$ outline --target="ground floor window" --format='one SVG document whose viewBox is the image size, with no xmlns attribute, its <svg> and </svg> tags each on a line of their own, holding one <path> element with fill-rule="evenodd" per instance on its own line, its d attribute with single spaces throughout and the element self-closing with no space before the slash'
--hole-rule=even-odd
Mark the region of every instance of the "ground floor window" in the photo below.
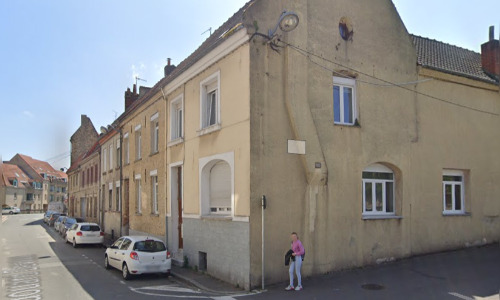
<svg viewBox="0 0 500 300">
<path fill-rule="evenodd" d="M 363 202 L 363 215 L 391 215 L 395 214 L 394 193 L 395 189 L 394 178 L 394 174 L 392 170 L 385 166 L 380 164 L 375 164 L 368 167 L 363 171 L 362 176 Z"/>
<path fill-rule="evenodd" d="M 443 214 L 451 214 L 464 213 L 464 175 L 463 171 L 453 170 L 444 170 L 443 173 Z"/>
</svg>

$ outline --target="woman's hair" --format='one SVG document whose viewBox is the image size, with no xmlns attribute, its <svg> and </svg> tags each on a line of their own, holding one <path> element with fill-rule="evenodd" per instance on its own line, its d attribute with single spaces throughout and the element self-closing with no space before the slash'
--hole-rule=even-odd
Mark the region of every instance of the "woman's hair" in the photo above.
<svg viewBox="0 0 500 300">
<path fill-rule="evenodd" d="M 298 236 L 296 237 L 299 238 L 298 234 L 295 232 L 290 233 L 293 235 L 294 235 Z"/>
</svg>

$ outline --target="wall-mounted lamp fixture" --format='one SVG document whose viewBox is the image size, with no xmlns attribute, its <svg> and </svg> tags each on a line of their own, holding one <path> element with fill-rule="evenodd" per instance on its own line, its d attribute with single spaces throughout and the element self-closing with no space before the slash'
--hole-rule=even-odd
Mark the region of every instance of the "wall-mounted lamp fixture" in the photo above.
<svg viewBox="0 0 500 300">
<path fill-rule="evenodd" d="M 274 29 L 273 30 L 269 29 L 268 36 L 272 38 L 275 34 L 278 28 L 279 28 L 284 32 L 289 32 L 293 30 L 297 27 L 299 22 L 299 18 L 297 14 L 295 12 L 291 11 L 287 12 L 285 9 L 281 15 Z"/>
</svg>

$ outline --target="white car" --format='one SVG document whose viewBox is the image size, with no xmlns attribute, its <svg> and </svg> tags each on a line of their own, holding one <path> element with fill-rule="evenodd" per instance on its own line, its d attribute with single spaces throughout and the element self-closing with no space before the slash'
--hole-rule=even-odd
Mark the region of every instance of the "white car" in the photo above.
<svg viewBox="0 0 500 300">
<path fill-rule="evenodd" d="M 20 209 L 16 207 L 6 206 L 2 206 L 2 214 L 16 214 L 20 213 Z"/>
<path fill-rule="evenodd" d="M 106 269 L 113 267 L 122 271 L 122 275 L 125 280 L 130 279 L 131 275 L 135 275 L 149 273 L 162 273 L 169 277 L 171 269 L 171 256 L 162 240 L 155 238 L 144 236 L 123 236 L 116 241 L 106 250 L 105 255 L 104 265 Z"/>
<path fill-rule="evenodd" d="M 72 243 L 73 247 L 77 248 L 76 247 L 81 244 L 98 244 L 102 245 L 104 241 L 104 234 L 101 230 L 100 226 L 95 223 L 74 223 L 66 232 L 66 242 Z"/>
</svg>

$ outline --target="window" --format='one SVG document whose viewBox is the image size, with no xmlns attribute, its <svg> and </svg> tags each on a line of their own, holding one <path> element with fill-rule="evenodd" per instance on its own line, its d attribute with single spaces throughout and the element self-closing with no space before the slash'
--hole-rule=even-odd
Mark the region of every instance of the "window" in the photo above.
<svg viewBox="0 0 500 300">
<path fill-rule="evenodd" d="M 103 152 L 102 150 L 103 154 L 103 159 L 102 163 L 103 169 L 102 167 L 103 172 L 105 172 L 107 164 L 107 152 L 105 148 Z"/>
<path fill-rule="evenodd" d="M 130 163 L 129 152 L 129 136 L 127 132 L 124 136 L 124 141 L 123 139 L 124 147 L 124 154 L 125 164 L 129 164 Z"/>
<path fill-rule="evenodd" d="M 443 214 L 461 214 L 465 213 L 464 204 L 464 174 L 462 171 L 454 170 L 444 170 L 443 173 Z"/>
<path fill-rule="evenodd" d="M 171 102 L 170 108 L 170 112 L 171 128 L 170 127 L 171 133 L 171 140 L 175 140 L 183 137 L 183 95 L 181 95 L 175 99 Z"/>
<path fill-rule="evenodd" d="M 158 113 L 156 113 L 152 116 L 151 117 L 151 154 L 157 153 L 158 151 L 159 132 L 159 128 Z"/>
<path fill-rule="evenodd" d="M 152 184 L 151 191 L 151 213 L 154 214 L 158 214 L 158 178 L 155 172 L 154 176 L 151 176 L 151 186 Z"/>
<path fill-rule="evenodd" d="M 374 164 L 364 170 L 362 174 L 363 194 L 363 215 L 395 215 L 394 194 L 395 189 L 394 180 L 394 174 L 392 170 L 381 164 Z"/>
<path fill-rule="evenodd" d="M 136 175 L 135 180 L 136 198 L 136 213 L 138 213 L 140 214 L 142 210 L 141 208 L 142 204 L 142 200 L 141 181 L 141 177 Z"/>
<path fill-rule="evenodd" d="M 220 123 L 220 82 L 220 73 L 218 72 L 201 82 L 200 91 L 201 89 L 201 129 L 216 125 Z"/>
<path fill-rule="evenodd" d="M 109 190 L 108 194 L 109 192 L 108 205 L 108 211 L 111 211 L 112 207 L 112 200 L 113 202 L 112 195 L 113 193 L 112 186 L 110 186 Z M 109 184 L 112 185 L 112 183 Z"/>
<path fill-rule="evenodd" d="M 333 77 L 333 97 L 334 103 L 333 107 L 334 113 L 334 124 L 350 125 L 354 125 L 356 120 L 356 108 L 355 85 L 355 80 L 353 79 L 337 77 Z"/>
<path fill-rule="evenodd" d="M 99 166 L 95 165 L 95 173 L 94 171 L 95 179 L 96 184 L 98 181 L 98 167 Z"/>
<path fill-rule="evenodd" d="M 116 143 L 116 166 L 119 167 L 121 166 L 121 156 L 120 141 L 119 139 Z"/>
<path fill-rule="evenodd" d="M 15 187 L 19 186 L 18 185 L 18 181 L 15 179 L 14 178 L 12 185 Z"/>
<path fill-rule="evenodd" d="M 17 193 L 14 193 L 14 199 L 17 199 Z"/>
<path fill-rule="evenodd" d="M 109 170 L 112 170 L 113 168 L 113 144 L 110 144 L 109 147 Z"/>
<path fill-rule="evenodd" d="M 220 154 L 210 157 L 200 159 L 200 193 L 201 215 L 210 215 L 233 216 L 234 178 L 233 179 L 234 161 L 234 153 L 230 152 L 228 153 Z"/>
<path fill-rule="evenodd" d="M 120 185 L 120 181 L 117 181 L 115 184 L 116 188 L 115 197 L 116 197 L 115 206 L 115 211 L 120 211 L 121 203 L 121 196 Z"/>
<path fill-rule="evenodd" d="M 141 137 L 141 127 L 139 124 L 135 129 L 135 140 L 136 160 L 138 160 L 142 158 L 141 153 L 141 142 L 142 144 Z"/>
</svg>

